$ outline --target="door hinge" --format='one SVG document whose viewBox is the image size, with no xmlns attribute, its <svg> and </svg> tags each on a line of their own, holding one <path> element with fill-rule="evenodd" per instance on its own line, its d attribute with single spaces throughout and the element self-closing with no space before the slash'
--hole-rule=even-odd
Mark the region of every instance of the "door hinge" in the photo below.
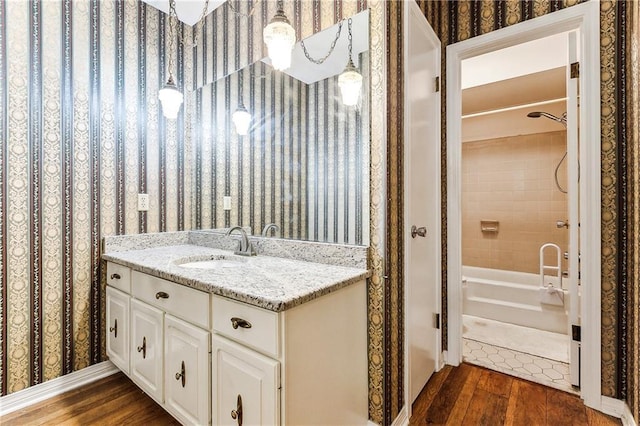
<svg viewBox="0 0 640 426">
<path fill-rule="evenodd" d="M 581 342 L 581 326 L 579 325 L 572 325 L 572 340 L 577 342 Z"/>
<path fill-rule="evenodd" d="M 570 64 L 570 77 L 571 79 L 578 78 L 579 76 L 579 62 L 575 62 Z"/>
<path fill-rule="evenodd" d="M 435 92 L 439 92 L 440 90 L 440 78 L 438 75 L 435 79 Z"/>
<path fill-rule="evenodd" d="M 440 315 L 439 313 L 435 313 L 434 316 L 434 328 L 439 329 L 440 329 Z"/>
</svg>

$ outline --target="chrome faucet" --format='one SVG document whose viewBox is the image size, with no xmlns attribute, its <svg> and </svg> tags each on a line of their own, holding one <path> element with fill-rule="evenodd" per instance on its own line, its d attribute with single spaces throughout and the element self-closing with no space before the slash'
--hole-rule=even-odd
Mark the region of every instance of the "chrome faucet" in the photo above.
<svg viewBox="0 0 640 426">
<path fill-rule="evenodd" d="M 242 227 L 238 226 L 234 226 L 227 231 L 226 236 L 230 236 L 234 231 L 239 230 L 241 234 L 241 240 L 240 238 L 238 249 L 233 253 L 237 255 L 248 256 L 255 256 L 256 254 L 255 250 L 248 238 L 246 231 Z"/>
<path fill-rule="evenodd" d="M 272 230 L 276 233 L 279 232 L 280 229 L 278 225 L 274 223 L 270 223 L 266 225 L 265 226 L 262 231 L 262 235 L 263 237 L 267 237 L 270 231 Z"/>
</svg>

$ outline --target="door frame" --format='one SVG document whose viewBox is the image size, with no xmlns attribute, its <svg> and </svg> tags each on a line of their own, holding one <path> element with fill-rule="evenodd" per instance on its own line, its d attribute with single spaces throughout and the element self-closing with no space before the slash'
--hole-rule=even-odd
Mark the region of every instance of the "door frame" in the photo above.
<svg viewBox="0 0 640 426">
<path fill-rule="evenodd" d="M 409 188 L 408 182 L 411 175 L 409 156 L 410 156 L 410 130 L 407 122 L 411 116 L 411 105 L 404 101 L 404 177 L 404 206 L 405 218 L 403 227 L 405 260 L 410 259 L 411 248 L 410 229 L 412 224 L 407 220 L 407 213 L 410 212 L 411 202 L 408 192 Z M 441 46 L 440 40 L 415 1 L 404 1 L 403 28 L 408 31 L 410 18 L 413 14 L 423 20 L 426 24 L 422 29 L 433 46 Z M 407 420 L 410 418 L 412 409 L 410 398 L 411 383 L 410 372 L 411 359 L 410 354 L 410 338 L 411 334 L 408 329 L 405 329 L 404 338 L 404 392 Z M 432 278 L 436 284 L 437 312 L 442 313 L 442 267 L 437 267 Z M 435 331 L 437 333 L 435 353 L 435 371 L 439 371 L 442 367 L 444 358 L 442 352 L 442 327 Z M 429 229 L 427 233 L 437 236 L 441 236 L 442 230 L 442 222 L 441 205 L 442 193 L 439 189 L 437 199 L 433 201 L 433 206 L 438 212 L 440 219 L 435 225 L 435 229 Z M 410 316 L 409 301 L 411 295 L 411 285 L 405 278 L 404 304 L 405 308 L 404 319 L 405 328 L 409 323 Z M 438 147 L 437 151 L 441 154 L 441 117 L 439 113 L 434 119 L 437 132 L 435 143 Z M 403 95 L 406 100 L 409 89 L 408 84 L 408 71 L 405 65 L 403 78 L 405 82 Z M 435 265 L 442 265 L 442 254 L 441 243 L 436 251 Z M 437 160 L 437 168 L 436 172 L 438 188 L 441 188 L 441 162 Z M 408 37 L 403 37 L 403 50 L 406 55 L 409 50 Z M 404 261 L 404 276 L 409 278 L 409 261 Z M 436 96 L 436 110 L 441 111 L 441 96 Z M 441 67 L 441 49 L 437 54 L 436 63 Z M 437 74 L 441 75 L 441 68 Z"/>
<path fill-rule="evenodd" d="M 447 260 L 448 350 L 446 354 L 446 363 L 457 366 L 462 359 L 461 189 L 461 117 L 462 113 L 461 96 L 461 62 L 466 59 L 547 36 L 579 29 L 580 45 L 580 83 L 581 97 L 579 118 L 580 132 L 580 206 L 581 216 L 580 239 L 582 296 L 580 309 L 582 324 L 581 396 L 587 406 L 600 410 L 602 402 L 601 388 L 601 177 L 599 172 L 601 168 L 600 89 L 600 55 L 599 2 L 590 1 L 447 46 Z"/>
</svg>

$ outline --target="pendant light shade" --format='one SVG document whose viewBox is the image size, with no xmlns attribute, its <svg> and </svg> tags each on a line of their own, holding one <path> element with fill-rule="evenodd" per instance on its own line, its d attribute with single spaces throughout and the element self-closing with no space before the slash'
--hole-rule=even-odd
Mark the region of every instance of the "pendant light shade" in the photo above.
<svg viewBox="0 0 640 426">
<path fill-rule="evenodd" d="M 159 92 L 158 96 L 162 106 L 163 114 L 167 119 L 176 119 L 183 101 L 183 94 L 178 89 L 171 74 L 167 82 Z"/>
<path fill-rule="evenodd" d="M 291 64 L 291 58 L 292 50 L 296 40 L 295 31 L 283 11 L 281 2 L 279 2 L 276 14 L 267 26 L 263 29 L 263 37 L 268 49 L 268 55 L 275 70 L 283 70 L 289 68 Z"/>
<path fill-rule="evenodd" d="M 355 67 L 351 58 L 350 59 L 344 71 L 338 78 L 338 84 L 341 92 L 343 105 L 352 106 L 357 105 L 361 91 L 363 78 L 362 76 Z"/>
<path fill-rule="evenodd" d="M 352 19 L 348 18 L 348 35 L 349 43 L 348 47 L 349 53 L 349 59 L 346 67 L 342 74 L 338 78 L 338 84 L 341 92 L 343 104 L 347 106 L 354 106 L 358 104 L 358 102 L 362 86 L 363 77 L 358 71 L 353 62 L 352 57 L 353 36 L 352 33 Z"/>
<path fill-rule="evenodd" d="M 237 134 L 243 136 L 247 135 L 249 128 L 251 119 L 251 115 L 241 102 L 240 104 L 232 116 L 232 119 L 236 129 Z"/>
</svg>

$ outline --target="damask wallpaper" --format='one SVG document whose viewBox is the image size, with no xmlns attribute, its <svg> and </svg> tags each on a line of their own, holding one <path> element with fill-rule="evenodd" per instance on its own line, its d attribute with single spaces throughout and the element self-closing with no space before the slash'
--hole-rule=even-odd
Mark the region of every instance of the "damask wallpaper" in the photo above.
<svg viewBox="0 0 640 426">
<path fill-rule="evenodd" d="M 205 179 L 210 184 L 212 176 L 206 144 L 196 143 L 203 106 L 194 88 L 230 75 L 266 55 L 260 31 L 275 12 L 275 1 L 260 1 L 250 20 L 241 15 L 251 13 L 254 2 L 237 2 L 241 10 L 233 11 L 230 5 L 218 9 L 201 29 L 182 26 L 172 44 L 168 38 L 168 17 L 138 0 L 33 0 L 29 1 L 0 1 L 0 218 L 0 275 L 3 281 L 0 296 L 0 395 L 6 395 L 104 360 L 104 296 L 100 278 L 100 240 L 107 235 L 180 230 L 218 224 L 235 219 L 211 215 Z M 372 277 L 369 288 L 370 415 L 381 423 L 384 402 L 383 271 L 381 245 L 384 241 L 383 125 L 384 13 L 382 0 L 284 1 L 286 13 L 292 17 L 300 39 L 369 7 L 371 24 L 369 60 L 371 84 L 369 97 L 372 121 L 353 113 L 350 119 L 361 121 L 363 140 L 369 139 L 370 171 L 362 170 L 362 179 L 371 178 L 371 193 L 361 193 L 361 198 L 370 197 L 371 212 L 358 219 L 364 239 L 370 219 Z M 166 79 L 169 46 L 175 46 L 173 71 L 186 99 L 176 122 L 164 121 L 156 94 Z M 137 213 L 137 193 L 150 194 L 150 211 Z M 352 162 L 353 174 L 345 169 L 342 178 L 356 180 L 355 168 L 367 161 L 345 152 Z M 195 30 L 199 41 L 195 50 L 180 40 L 191 40 Z M 238 182 L 241 176 L 235 167 L 230 167 L 231 182 Z M 311 89 L 312 96 L 322 96 L 325 88 Z M 336 193 L 326 192 L 335 201 Z"/>
<path fill-rule="evenodd" d="M 99 262 L 101 236 L 116 234 L 190 229 L 190 203 L 186 192 L 190 185 L 190 118 L 186 108 L 176 121 L 166 122 L 160 111 L 156 93 L 166 78 L 166 57 L 169 44 L 167 16 L 136 0 L 118 1 L 31 1 L 0 1 L 0 139 L 0 217 L 0 275 L 2 282 L 0 297 L 0 395 L 5 395 L 85 367 L 103 359 L 102 297 Z M 193 62 L 193 55 L 176 42 L 174 74 L 181 87 L 193 86 L 193 73 L 187 72 L 186 64 Z M 151 207 L 147 213 L 137 213 L 136 193 L 150 193 Z M 179 25 L 178 34 L 188 38 L 192 29 Z"/>
</svg>

